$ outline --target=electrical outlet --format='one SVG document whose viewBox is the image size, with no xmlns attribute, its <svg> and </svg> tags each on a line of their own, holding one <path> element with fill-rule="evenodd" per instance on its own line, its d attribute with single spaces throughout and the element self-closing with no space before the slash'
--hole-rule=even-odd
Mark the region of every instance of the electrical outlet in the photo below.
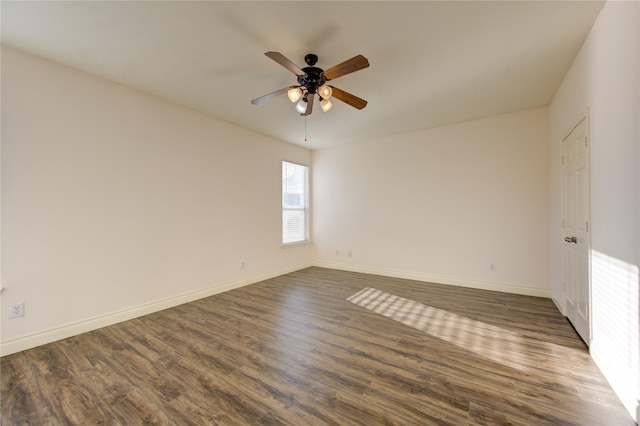
<svg viewBox="0 0 640 426">
<path fill-rule="evenodd" d="M 25 315 L 24 310 L 24 302 L 20 302 L 22 303 L 13 304 L 10 306 L 10 310 L 9 319 L 13 318 L 22 317 Z"/>
<path fill-rule="evenodd" d="M 241 261 L 241 266 L 240 264 L 241 269 L 245 269 L 246 266 L 245 261 Z"/>
<path fill-rule="evenodd" d="M 337 249 L 335 253 L 337 257 L 338 256 L 340 255 L 340 251 L 338 250 Z"/>
<path fill-rule="evenodd" d="M 348 257 L 352 257 L 352 251 L 348 251 Z"/>
<path fill-rule="evenodd" d="M 491 263 L 489 266 L 489 268 L 491 272 L 495 272 L 496 270 L 496 265 L 495 263 Z"/>
</svg>

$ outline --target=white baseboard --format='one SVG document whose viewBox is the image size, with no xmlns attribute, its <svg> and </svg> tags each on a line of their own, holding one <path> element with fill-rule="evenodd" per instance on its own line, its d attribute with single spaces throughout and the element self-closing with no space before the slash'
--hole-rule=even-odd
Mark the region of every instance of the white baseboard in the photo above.
<svg viewBox="0 0 640 426">
<path fill-rule="evenodd" d="M 566 317 L 567 315 L 564 306 L 563 302 L 562 304 L 552 293 L 552 297 L 551 298 L 554 303 L 561 314 Z"/>
<path fill-rule="evenodd" d="M 114 312 L 58 327 L 0 342 L 0 356 L 8 355 L 87 332 L 173 307 L 224 292 L 262 281 L 312 266 L 310 262 L 283 268 L 236 280 L 216 284 L 200 290 L 183 294 Z"/>
<path fill-rule="evenodd" d="M 480 289 L 541 297 L 551 298 L 551 291 L 547 290 L 502 283 L 478 281 L 378 268 L 321 261 L 313 261 L 275 270 L 237 280 L 216 284 L 204 289 L 141 305 L 58 327 L 0 342 L 0 356 L 8 355 L 111 325 L 224 292 L 313 266 L 399 278 Z"/>
<path fill-rule="evenodd" d="M 346 271 L 363 273 L 405 279 L 471 288 L 494 291 L 538 297 L 551 298 L 552 294 L 551 289 L 543 289 L 506 283 L 492 282 L 465 279 L 404 271 L 332 262 L 320 261 L 313 261 L 313 266 Z"/>
</svg>

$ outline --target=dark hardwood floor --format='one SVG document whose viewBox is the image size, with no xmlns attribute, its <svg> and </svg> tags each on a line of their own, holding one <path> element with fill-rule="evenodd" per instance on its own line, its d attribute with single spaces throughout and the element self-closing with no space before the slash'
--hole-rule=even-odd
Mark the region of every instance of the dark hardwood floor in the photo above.
<svg viewBox="0 0 640 426">
<path fill-rule="evenodd" d="M 151 424 L 192 425 L 325 425 L 625 425 L 635 425 L 590 358 L 586 347 L 550 300 L 317 268 L 311 268 L 2 358 L 1 365 L 1 425 L 128 425 Z"/>
</svg>

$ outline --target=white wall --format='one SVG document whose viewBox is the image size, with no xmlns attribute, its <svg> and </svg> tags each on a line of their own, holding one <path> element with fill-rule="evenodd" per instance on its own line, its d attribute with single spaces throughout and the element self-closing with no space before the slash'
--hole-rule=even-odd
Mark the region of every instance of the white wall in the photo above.
<svg viewBox="0 0 640 426">
<path fill-rule="evenodd" d="M 635 416 L 637 400 L 640 396 L 639 315 L 638 266 L 640 262 L 640 86 L 640 14 L 638 2 L 608 2 L 595 23 L 590 34 L 550 106 L 551 203 L 551 248 L 553 297 L 563 309 L 565 301 L 562 287 L 561 168 L 560 163 L 561 137 L 588 109 L 591 147 L 592 301 L 592 356 L 630 412 Z"/>
<path fill-rule="evenodd" d="M 548 109 L 540 108 L 532 110 L 394 136 L 374 141 L 315 151 L 313 155 L 314 261 L 318 265 L 415 279 L 549 297 L 549 198 Z M 488 266 L 493 263 L 497 266 L 494 273 Z"/>
<path fill-rule="evenodd" d="M 311 245 L 281 248 L 281 159 L 310 164 L 310 151 L 266 137 L 110 82 L 4 47 L 2 51 L 2 280 L 2 355 L 80 332 L 311 265 Z M 8 320 L 9 304 L 25 302 L 26 316 Z"/>
</svg>

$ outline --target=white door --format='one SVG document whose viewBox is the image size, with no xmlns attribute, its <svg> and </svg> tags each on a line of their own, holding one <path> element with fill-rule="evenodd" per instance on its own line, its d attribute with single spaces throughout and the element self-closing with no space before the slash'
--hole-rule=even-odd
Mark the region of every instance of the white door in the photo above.
<svg viewBox="0 0 640 426">
<path fill-rule="evenodd" d="M 563 141 L 563 153 L 562 160 L 563 168 L 563 229 L 564 233 L 563 250 L 563 276 L 568 318 L 582 338 L 586 344 L 590 344 L 590 280 L 589 253 L 590 249 L 589 198 L 589 143 L 587 133 L 586 118 L 581 123 L 577 125 Z"/>
</svg>

